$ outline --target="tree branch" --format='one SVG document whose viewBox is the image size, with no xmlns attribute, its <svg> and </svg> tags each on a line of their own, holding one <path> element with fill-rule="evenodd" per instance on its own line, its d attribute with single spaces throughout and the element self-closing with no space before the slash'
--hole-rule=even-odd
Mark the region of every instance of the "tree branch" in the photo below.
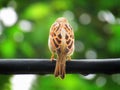
<svg viewBox="0 0 120 90">
<path fill-rule="evenodd" d="M 55 65 L 56 61 L 53 61 L 53 62 L 47 59 L 0 59 L 0 74 L 50 74 L 54 72 Z M 66 73 L 73 73 L 90 74 L 95 74 L 99 73 L 104 74 L 111 74 L 120 73 L 120 60 L 119 58 L 117 59 L 83 59 L 68 61 L 66 63 Z"/>
</svg>

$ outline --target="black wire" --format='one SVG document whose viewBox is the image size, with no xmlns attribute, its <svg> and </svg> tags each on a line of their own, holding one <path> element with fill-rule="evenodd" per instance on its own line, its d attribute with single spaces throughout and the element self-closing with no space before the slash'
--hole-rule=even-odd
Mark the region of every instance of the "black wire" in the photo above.
<svg viewBox="0 0 120 90">
<path fill-rule="evenodd" d="M 51 61 L 48 59 L 0 59 L 0 74 L 9 74 L 7 75 L 12 74 L 50 74 L 54 72 L 55 65 L 56 61 Z M 120 73 L 120 60 L 119 58 L 117 59 L 83 59 L 68 61 L 66 63 L 66 73 L 70 73 L 74 74 L 72 73 L 91 74 L 99 74 L 97 73 L 106 74 L 111 74 Z"/>
</svg>

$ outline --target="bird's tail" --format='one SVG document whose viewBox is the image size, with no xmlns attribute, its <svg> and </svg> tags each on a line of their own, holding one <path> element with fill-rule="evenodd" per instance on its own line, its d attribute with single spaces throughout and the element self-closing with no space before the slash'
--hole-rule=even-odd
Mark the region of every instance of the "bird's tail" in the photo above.
<svg viewBox="0 0 120 90">
<path fill-rule="evenodd" d="M 55 77 L 56 77 L 60 76 L 62 80 L 63 79 L 64 79 L 66 71 L 65 72 L 66 68 L 66 55 L 63 54 L 58 56 L 58 60 L 56 61 L 56 65 L 54 73 Z"/>
<path fill-rule="evenodd" d="M 54 73 L 55 77 L 56 77 L 60 76 L 62 80 L 63 79 L 64 79 L 66 71 L 65 72 L 66 68 L 66 58 L 67 52 L 66 54 L 67 46 L 65 36 L 66 35 L 66 31 L 63 29 L 61 32 L 61 34 L 62 38 L 60 47 L 58 51 L 57 50 L 58 60 L 56 60 L 56 65 Z"/>
</svg>

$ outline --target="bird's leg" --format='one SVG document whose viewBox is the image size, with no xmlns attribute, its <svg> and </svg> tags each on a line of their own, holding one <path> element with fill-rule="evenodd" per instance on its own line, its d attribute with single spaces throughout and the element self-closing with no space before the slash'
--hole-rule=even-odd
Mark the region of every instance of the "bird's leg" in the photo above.
<svg viewBox="0 0 120 90">
<path fill-rule="evenodd" d="M 67 59 L 69 61 L 71 61 L 71 56 L 67 56 L 66 60 Z"/>
<path fill-rule="evenodd" d="M 51 57 L 51 61 L 55 60 L 54 59 L 54 53 L 52 53 Z"/>
</svg>

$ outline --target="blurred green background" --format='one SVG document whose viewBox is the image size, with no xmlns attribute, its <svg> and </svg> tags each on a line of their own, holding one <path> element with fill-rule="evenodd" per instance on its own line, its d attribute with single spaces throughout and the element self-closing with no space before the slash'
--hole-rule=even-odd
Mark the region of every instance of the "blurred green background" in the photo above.
<svg viewBox="0 0 120 90">
<path fill-rule="evenodd" d="M 76 49 L 72 58 L 80 59 L 81 58 L 118 58 L 120 54 L 120 0 L 0 0 L 0 58 L 50 58 L 51 54 L 48 48 L 48 40 L 49 30 L 51 25 L 57 18 L 62 16 L 67 18 L 72 26 L 74 30 L 75 36 L 75 45 Z M 52 75 L 39 75 L 32 79 L 32 83 L 26 83 L 23 78 L 21 82 L 17 81 L 20 76 L 17 78 L 15 83 L 19 82 L 17 90 L 21 90 L 22 85 L 21 83 L 25 83 L 25 87 L 29 84 L 29 89 L 22 89 L 23 90 L 80 90 L 116 90 L 120 89 L 120 74 L 110 75 L 106 75 L 98 74 L 100 75 L 92 74 L 87 76 L 83 76 L 79 74 L 72 74 L 70 75 L 66 75 L 66 78 L 63 80 L 56 78 Z M 15 76 L 8 76 L 0 75 L 0 90 L 13 90 L 14 85 L 13 83 Z M 23 76 L 26 78 L 29 76 Z M 29 78 L 25 80 L 29 80 Z"/>
</svg>

